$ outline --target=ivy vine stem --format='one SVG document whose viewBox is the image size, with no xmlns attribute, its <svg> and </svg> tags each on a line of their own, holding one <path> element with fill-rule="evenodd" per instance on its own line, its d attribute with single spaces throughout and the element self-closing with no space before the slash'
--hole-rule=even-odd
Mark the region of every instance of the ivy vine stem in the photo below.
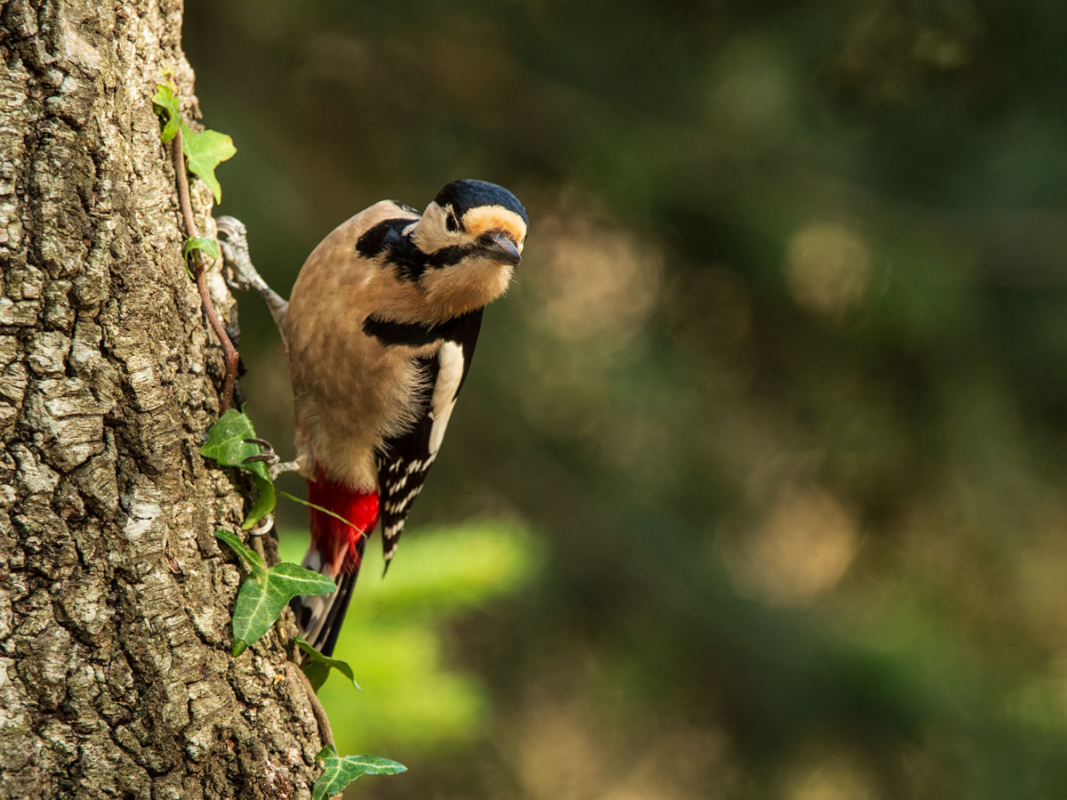
<svg viewBox="0 0 1067 800">
<path fill-rule="evenodd" d="M 332 729 L 326 712 L 314 689 L 308 676 L 291 661 L 288 661 L 289 667 L 297 672 L 304 688 L 320 731 L 320 735 L 324 745 L 335 745 Z"/>
<path fill-rule="evenodd" d="M 231 408 L 238 365 L 239 355 L 217 314 L 206 283 L 206 264 L 201 253 L 197 251 L 194 256 L 195 262 L 195 279 L 209 323 L 221 342 L 224 353 L 225 365 L 225 374 L 220 403 L 220 411 L 224 413 Z M 191 205 L 189 187 L 183 148 L 183 136 L 180 127 L 171 141 L 171 153 L 177 180 L 179 200 L 187 237 L 192 239 L 199 236 Z"/>
</svg>

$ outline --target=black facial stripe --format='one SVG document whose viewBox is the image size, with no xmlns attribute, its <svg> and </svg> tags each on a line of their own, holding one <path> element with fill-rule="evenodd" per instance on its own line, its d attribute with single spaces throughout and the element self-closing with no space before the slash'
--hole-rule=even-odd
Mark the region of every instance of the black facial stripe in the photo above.
<svg viewBox="0 0 1067 800">
<path fill-rule="evenodd" d="M 375 315 L 367 317 L 363 326 L 364 333 L 377 339 L 384 344 L 390 346 L 396 345 L 418 347 L 445 340 L 462 342 L 473 326 L 480 324 L 482 310 L 478 309 L 434 326 L 417 323 L 404 323 L 383 319 Z M 473 335 L 477 335 L 477 327 Z"/>
<path fill-rule="evenodd" d="M 417 323 L 403 323 L 381 319 L 373 315 L 366 318 L 363 327 L 364 333 L 378 339 L 382 344 L 390 346 L 398 345 L 416 347 L 427 345 L 437 341 L 440 337 L 434 334 L 431 327 Z"/>
<path fill-rule="evenodd" d="M 363 257 L 372 258 L 379 255 L 387 248 L 394 249 L 398 247 L 402 248 L 411 243 L 401 233 L 403 228 L 417 221 L 417 219 L 405 218 L 393 218 L 379 223 L 366 231 L 357 242 L 356 249 Z"/>
<path fill-rule="evenodd" d="M 469 255 L 479 248 L 475 245 L 460 245 L 443 248 L 431 254 L 424 254 L 425 263 L 427 267 L 438 269 L 459 263 Z"/>
<path fill-rule="evenodd" d="M 355 249 L 364 257 L 372 258 L 384 255 L 385 263 L 397 266 L 399 277 L 413 282 L 418 280 L 427 269 L 439 269 L 457 264 L 479 248 L 474 244 L 447 247 L 430 254 L 422 252 L 409 237 L 402 233 L 403 229 L 417 220 L 404 218 L 386 220 L 372 227 L 359 238 Z"/>
</svg>

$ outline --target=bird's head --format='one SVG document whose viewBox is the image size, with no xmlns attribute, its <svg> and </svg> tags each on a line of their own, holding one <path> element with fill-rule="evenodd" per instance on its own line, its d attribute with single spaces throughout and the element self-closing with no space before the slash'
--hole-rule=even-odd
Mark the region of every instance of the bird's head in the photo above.
<svg viewBox="0 0 1067 800">
<path fill-rule="evenodd" d="M 418 281 L 430 299 L 448 299 L 449 304 L 473 308 L 481 306 L 503 293 L 520 261 L 528 226 L 528 218 L 525 208 L 511 192 L 495 184 L 477 180 L 459 180 L 446 185 L 428 206 L 411 234 L 413 242 L 427 256 L 428 266 Z"/>
</svg>

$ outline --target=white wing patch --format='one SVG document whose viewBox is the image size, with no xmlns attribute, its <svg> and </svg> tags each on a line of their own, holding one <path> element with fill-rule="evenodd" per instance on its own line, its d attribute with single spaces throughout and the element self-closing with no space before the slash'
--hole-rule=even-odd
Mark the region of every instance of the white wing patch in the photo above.
<svg viewBox="0 0 1067 800">
<path fill-rule="evenodd" d="M 433 421 L 429 441 L 429 450 L 431 457 L 436 455 L 441 445 L 452 412 L 455 405 L 456 396 L 462 379 L 464 368 L 464 356 L 462 347 L 455 342 L 447 341 L 441 345 L 438 355 L 439 370 L 432 397 L 429 416 Z"/>
<path fill-rule="evenodd" d="M 413 430 L 388 442 L 381 456 L 385 461 L 379 465 L 379 484 L 381 489 L 383 546 L 387 566 L 394 554 L 409 511 L 421 491 L 427 472 L 437 457 L 475 346 L 481 322 L 481 309 L 454 320 L 441 328 L 436 355 L 417 359 L 433 380 L 421 390 L 418 398 L 421 418 Z"/>
</svg>

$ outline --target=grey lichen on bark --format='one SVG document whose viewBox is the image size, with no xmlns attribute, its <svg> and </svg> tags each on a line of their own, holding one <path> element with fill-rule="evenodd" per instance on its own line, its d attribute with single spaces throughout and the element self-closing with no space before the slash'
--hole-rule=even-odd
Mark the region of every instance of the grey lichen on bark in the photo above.
<svg viewBox="0 0 1067 800">
<path fill-rule="evenodd" d="M 274 631 L 236 661 L 230 655 L 230 611 L 242 576 L 232 557 L 220 551 L 213 529 L 239 524 L 243 501 L 230 476 L 208 467 L 197 451 L 218 412 L 223 366 L 219 343 L 206 326 L 199 296 L 183 265 L 181 224 L 172 170 L 149 99 L 164 68 L 172 68 L 183 96 L 191 99 L 193 75 L 180 50 L 181 0 L 0 0 L 0 263 L 3 269 L 0 297 L 0 797 L 261 798 L 307 797 L 316 772 L 313 756 L 322 745 L 303 682 Z M 196 197 L 201 223 L 209 231 L 210 194 L 201 186 Z M 229 293 L 217 282 L 214 293 L 225 309 Z"/>
</svg>

